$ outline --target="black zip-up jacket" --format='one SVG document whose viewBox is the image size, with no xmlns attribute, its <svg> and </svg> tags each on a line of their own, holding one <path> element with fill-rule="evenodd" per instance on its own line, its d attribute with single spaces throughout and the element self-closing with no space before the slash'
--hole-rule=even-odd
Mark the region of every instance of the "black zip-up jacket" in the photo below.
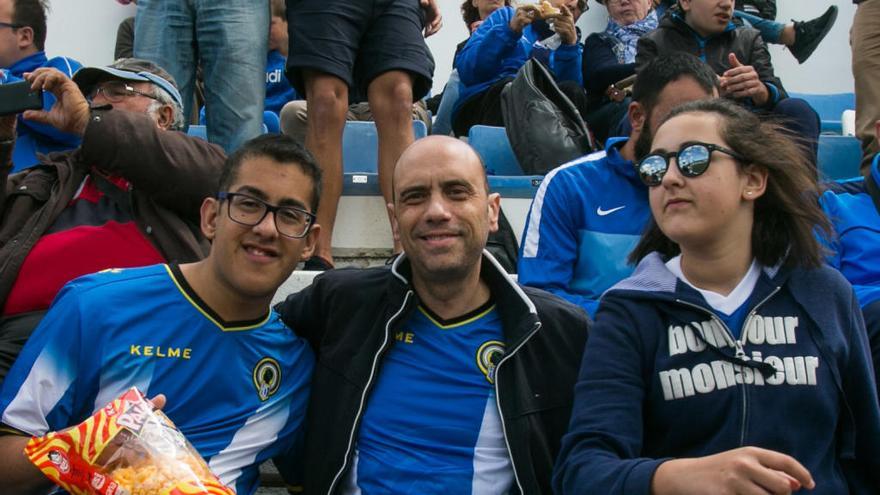
<svg viewBox="0 0 880 495">
<path fill-rule="evenodd" d="M 760 79 L 768 88 L 770 96 L 764 108 L 772 108 L 787 95 L 779 78 L 775 75 L 770 55 L 757 30 L 745 27 L 737 27 L 730 23 L 724 32 L 702 39 L 684 20 L 677 6 L 663 16 L 657 29 L 639 39 L 636 60 L 636 74 L 651 60 L 658 56 L 675 52 L 686 52 L 696 56 L 708 64 L 713 70 L 719 76 L 731 68 L 728 57 L 733 52 L 742 64 L 753 66 Z M 752 106 L 751 101 L 737 100 L 748 106 Z"/>
<path fill-rule="evenodd" d="M 306 423 L 304 462 L 304 489 L 306 494 L 328 494 L 337 492 L 351 465 L 361 419 L 371 390 L 381 369 L 382 358 L 394 340 L 393 336 L 407 321 L 420 302 L 409 280 L 409 262 L 401 255 L 390 268 L 328 271 L 316 278 L 312 285 L 282 302 L 276 308 L 287 325 L 310 342 L 316 353 L 317 359 Z M 484 251 L 481 275 L 489 286 L 503 325 L 507 352 L 496 367 L 495 386 L 505 437 L 515 474 L 516 491 L 527 494 L 551 493 L 552 468 L 571 415 L 573 389 L 587 337 L 589 319 L 582 309 L 541 290 L 519 286 L 508 278 L 494 258 Z"/>
</svg>

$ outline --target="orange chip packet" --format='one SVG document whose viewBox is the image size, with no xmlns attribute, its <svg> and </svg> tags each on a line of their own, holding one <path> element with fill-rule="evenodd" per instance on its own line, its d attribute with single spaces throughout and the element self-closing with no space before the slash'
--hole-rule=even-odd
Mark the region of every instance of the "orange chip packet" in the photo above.
<svg viewBox="0 0 880 495">
<path fill-rule="evenodd" d="M 65 430 L 33 438 L 26 445 L 25 454 L 47 477 L 73 495 L 235 495 L 234 490 L 224 486 L 172 422 L 160 410 L 155 410 L 138 389 L 131 388 L 80 424 Z"/>
</svg>

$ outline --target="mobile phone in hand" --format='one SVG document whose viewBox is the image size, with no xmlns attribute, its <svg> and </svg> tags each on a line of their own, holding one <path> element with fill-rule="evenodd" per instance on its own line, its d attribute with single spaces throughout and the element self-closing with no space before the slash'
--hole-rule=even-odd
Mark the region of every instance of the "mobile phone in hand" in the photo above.
<svg viewBox="0 0 880 495">
<path fill-rule="evenodd" d="M 26 110 L 34 110 L 41 109 L 43 105 L 43 90 L 31 90 L 31 84 L 26 81 L 12 83 L 0 85 L 0 115 L 18 114 Z"/>
</svg>

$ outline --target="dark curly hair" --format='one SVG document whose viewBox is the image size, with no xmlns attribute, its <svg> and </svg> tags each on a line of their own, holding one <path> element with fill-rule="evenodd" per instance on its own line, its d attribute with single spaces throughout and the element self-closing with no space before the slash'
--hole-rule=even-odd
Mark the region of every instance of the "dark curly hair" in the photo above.
<svg viewBox="0 0 880 495">
<path fill-rule="evenodd" d="M 473 23 L 481 20 L 479 12 L 477 8 L 473 5 L 472 0 L 464 0 L 462 3 L 460 8 L 465 25 L 469 29 Z M 510 6 L 511 3 L 510 0 L 505 0 L 504 3 L 505 6 Z"/>
</svg>

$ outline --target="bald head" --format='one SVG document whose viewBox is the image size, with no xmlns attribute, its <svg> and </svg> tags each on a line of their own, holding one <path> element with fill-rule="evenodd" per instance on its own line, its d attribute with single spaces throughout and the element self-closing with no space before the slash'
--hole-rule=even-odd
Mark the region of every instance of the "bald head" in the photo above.
<svg viewBox="0 0 880 495">
<path fill-rule="evenodd" d="M 473 183 L 474 188 L 481 188 L 488 193 L 488 183 L 483 162 L 475 150 L 465 142 L 448 136 L 434 135 L 417 140 L 406 149 L 397 162 L 392 177 L 392 188 L 394 201 L 397 202 L 397 184 L 415 170 L 438 165 L 451 166 L 460 170 L 465 176 L 478 178 L 478 182 Z"/>
</svg>

